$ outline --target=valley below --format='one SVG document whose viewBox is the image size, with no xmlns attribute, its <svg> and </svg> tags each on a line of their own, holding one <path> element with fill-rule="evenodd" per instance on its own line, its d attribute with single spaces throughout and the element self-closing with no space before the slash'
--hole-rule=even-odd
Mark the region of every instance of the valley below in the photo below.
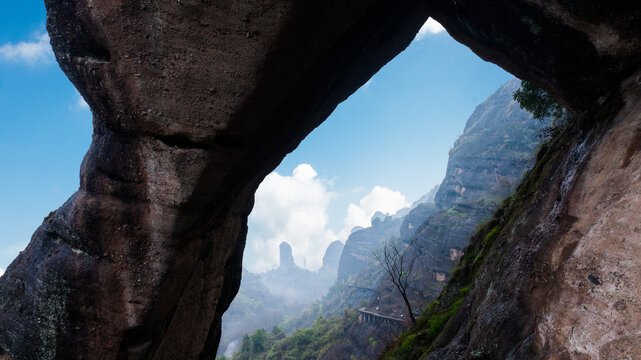
<svg viewBox="0 0 641 360">
<path fill-rule="evenodd" d="M 469 239 L 480 226 L 489 219 L 506 197 L 510 195 L 533 165 L 536 152 L 550 131 L 551 119 L 536 119 L 520 107 L 512 96 L 522 83 L 514 78 L 478 106 L 467 121 L 464 131 L 450 151 L 446 175 L 443 182 L 409 207 L 394 214 L 376 213 L 369 228 L 354 229 L 333 261 L 331 276 L 322 279 L 300 278 L 295 274 L 305 271 L 294 265 L 289 245 L 281 244 L 281 264 L 277 269 L 258 275 L 264 285 L 263 296 L 281 295 L 283 304 L 290 304 L 301 295 L 289 294 L 293 291 L 308 292 L 306 300 L 282 310 L 280 322 L 269 319 L 262 319 L 262 329 L 258 331 L 252 315 L 241 317 L 236 312 L 237 304 L 245 302 L 247 288 L 253 287 L 256 275 L 247 274 L 249 286 L 241 284 L 240 292 L 223 319 L 223 344 L 227 344 L 225 332 L 239 334 L 238 326 L 242 324 L 245 337 L 235 336 L 235 356 L 232 351 L 225 351 L 226 357 L 242 360 L 294 358 L 307 359 L 376 359 L 397 336 L 412 326 L 410 313 L 401 295 L 375 255 L 390 243 L 400 243 L 404 250 L 404 255 L 415 264 L 407 281 L 408 296 L 413 315 L 417 317 L 439 296 L 465 252 Z M 327 323 L 335 323 L 341 335 L 335 335 L 314 346 L 301 341 L 297 337 Z M 263 303 L 256 307 L 263 313 L 279 308 L 266 299 L 255 299 Z M 259 333 L 268 333 L 272 328 L 281 330 L 283 337 L 263 340 Z M 308 345 L 318 352 L 302 356 Z M 324 259 L 320 274 L 326 272 L 328 260 Z M 233 315 L 235 325 L 226 323 Z M 292 348 L 282 344 L 297 343 Z M 309 291 L 310 284 L 317 292 Z"/>
</svg>

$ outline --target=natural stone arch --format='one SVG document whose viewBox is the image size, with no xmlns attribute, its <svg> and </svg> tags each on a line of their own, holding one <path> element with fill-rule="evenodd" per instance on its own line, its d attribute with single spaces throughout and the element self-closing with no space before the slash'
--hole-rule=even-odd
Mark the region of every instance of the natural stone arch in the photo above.
<svg viewBox="0 0 641 360">
<path fill-rule="evenodd" d="M 341 102 L 409 44 L 427 16 L 434 16 L 454 37 L 482 56 L 521 77 L 535 81 L 579 114 L 620 106 L 618 85 L 639 66 L 639 9 L 632 5 L 615 7 L 595 0 L 588 9 L 584 1 L 560 0 L 542 5 L 533 0 L 441 0 L 231 1 L 180 0 L 170 1 L 46 0 L 49 32 L 59 64 L 90 105 L 94 116 L 94 140 L 82 164 L 80 189 L 36 231 L 27 249 L 14 261 L 0 281 L 0 347 L 16 360 L 60 358 L 201 359 L 214 358 L 220 334 L 220 318 L 238 289 L 247 216 L 251 209 L 254 192 L 263 177 Z"/>
</svg>

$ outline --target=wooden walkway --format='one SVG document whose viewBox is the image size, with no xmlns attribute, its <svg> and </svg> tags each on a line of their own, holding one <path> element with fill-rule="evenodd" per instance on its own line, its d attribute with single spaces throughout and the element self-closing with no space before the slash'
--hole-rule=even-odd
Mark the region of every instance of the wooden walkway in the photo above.
<svg viewBox="0 0 641 360">
<path fill-rule="evenodd" d="M 361 290 L 369 291 L 372 292 L 376 292 L 376 289 L 372 288 L 363 287 L 351 285 L 346 285 L 350 288 Z"/>
<path fill-rule="evenodd" d="M 364 307 L 358 309 L 359 315 L 359 320 L 365 322 L 375 322 L 380 323 L 397 324 L 401 324 L 403 321 L 403 319 L 379 314 L 369 311 Z"/>
</svg>

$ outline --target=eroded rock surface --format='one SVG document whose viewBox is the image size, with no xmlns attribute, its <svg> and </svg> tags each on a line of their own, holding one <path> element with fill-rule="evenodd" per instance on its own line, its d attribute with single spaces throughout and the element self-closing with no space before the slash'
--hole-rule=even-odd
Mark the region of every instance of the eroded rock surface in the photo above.
<svg viewBox="0 0 641 360">
<path fill-rule="evenodd" d="M 82 164 L 80 189 L 37 230 L 26 250 L 11 264 L 0 281 L 0 354 L 16 359 L 213 359 L 220 334 L 220 318 L 238 289 L 247 218 L 255 190 L 263 177 L 343 100 L 391 58 L 404 49 L 428 15 L 433 15 L 450 33 L 482 56 L 523 77 L 537 82 L 579 113 L 599 110 L 610 115 L 621 104 L 618 84 L 638 68 L 641 58 L 639 8 L 635 2 L 502 0 L 358 1 L 179 1 L 45 0 L 52 44 L 59 64 L 90 105 L 94 116 L 93 142 Z M 597 258 L 611 250 L 605 248 L 593 256 Z M 615 187 L 606 187 L 605 194 L 614 194 Z"/>
<path fill-rule="evenodd" d="M 641 307 L 640 281 L 633 275 L 638 271 L 641 240 L 638 208 L 641 167 L 639 132 L 641 128 L 640 75 L 635 75 L 626 82 L 621 92 L 626 105 L 614 119 L 606 119 L 591 130 L 579 130 L 574 125 L 550 144 L 539 166 L 535 188 L 518 192 L 512 203 L 523 202 L 513 214 L 503 213 L 503 225 L 498 225 L 499 234 L 487 256 L 477 253 L 485 262 L 470 285 L 471 290 L 461 307 L 433 344 L 433 351 L 424 359 L 464 359 L 476 356 L 494 359 L 634 359 L 641 356 L 641 340 L 639 324 L 632 312 Z M 456 290 L 458 278 L 454 280 L 440 300 L 446 303 L 450 287 Z M 473 242 L 472 250 L 479 242 Z"/>
<path fill-rule="evenodd" d="M 46 0 L 52 44 L 60 65 L 90 105 L 94 114 L 94 139 L 82 165 L 80 190 L 61 208 L 49 215 L 27 248 L 8 269 L 0 284 L 0 346 L 15 359 L 113 359 L 117 358 L 172 359 L 214 358 L 217 349 L 221 316 L 238 289 L 247 218 L 255 190 L 263 177 L 343 100 L 410 42 L 427 15 L 415 2 L 369 2 L 227 1 L 80 1 Z"/>
<path fill-rule="evenodd" d="M 542 133 L 550 123 L 550 119 L 540 120 L 534 119 L 531 114 L 521 109 L 513 99 L 513 94 L 520 86 L 519 79 L 512 79 L 477 107 L 467 121 L 462 135 L 457 139 L 449 153 L 447 170 L 435 196 L 431 211 L 425 212 L 418 206 L 403 220 L 403 226 L 408 228 L 412 220 L 416 225 L 413 231 L 405 230 L 399 240 L 402 244 L 407 244 L 406 259 L 416 259 L 410 277 L 407 294 L 414 311 L 420 313 L 431 302 L 438 297 L 460 258 L 464 253 L 463 249 L 477 228 L 490 217 L 504 198 L 513 192 L 523 173 L 531 168 L 537 148 L 543 140 Z M 391 330 L 397 335 L 412 324 L 406 305 L 389 277 L 384 272 L 378 282 L 374 273 L 383 271 L 379 266 L 369 261 L 370 268 L 358 280 L 368 279 L 376 289 L 370 296 L 366 308 L 369 312 L 406 320 L 404 325 Z M 389 327 L 378 327 L 360 323 L 355 325 L 346 332 L 346 337 L 332 348 L 351 349 L 353 354 L 369 359 L 375 359 L 383 352 L 386 343 L 382 341 L 369 349 L 367 356 L 361 354 L 359 349 L 368 338 L 391 339 L 388 335 Z"/>
</svg>

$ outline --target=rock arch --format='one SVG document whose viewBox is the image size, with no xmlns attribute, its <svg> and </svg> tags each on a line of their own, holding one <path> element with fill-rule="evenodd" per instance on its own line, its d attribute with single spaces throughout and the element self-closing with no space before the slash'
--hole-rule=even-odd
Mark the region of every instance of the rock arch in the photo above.
<svg viewBox="0 0 641 360">
<path fill-rule="evenodd" d="M 171 1 L 45 0 L 52 44 L 59 64 L 92 108 L 94 127 L 93 142 L 82 164 L 80 188 L 61 208 L 51 213 L 0 281 L 0 347 L 15 359 L 213 359 L 220 334 L 220 320 L 239 286 L 247 217 L 259 182 L 341 102 L 407 46 L 428 16 L 434 17 L 456 38 L 482 57 L 545 88 L 576 113 L 590 120 L 593 113 L 612 118 L 623 102 L 619 87 L 641 64 L 641 10 L 632 3 L 615 5 L 600 1 L 556 0 L 439 0 L 219 1 L 187 0 Z"/>
</svg>

